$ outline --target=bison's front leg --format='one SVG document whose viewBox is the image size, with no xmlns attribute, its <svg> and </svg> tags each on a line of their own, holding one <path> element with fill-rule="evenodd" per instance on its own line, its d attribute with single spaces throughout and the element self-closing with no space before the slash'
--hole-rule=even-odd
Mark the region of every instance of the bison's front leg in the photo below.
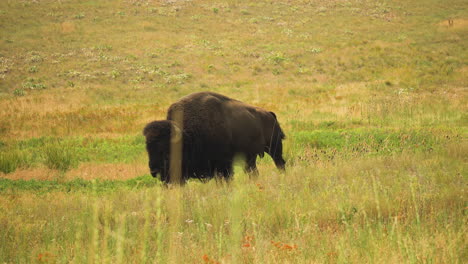
<svg viewBox="0 0 468 264">
<path fill-rule="evenodd" d="M 232 160 L 226 160 L 222 161 L 219 161 L 215 162 L 215 176 L 221 177 L 225 180 L 230 180 L 232 177 L 233 173 Z"/>
<path fill-rule="evenodd" d="M 259 173 L 258 174 L 258 170 L 256 166 L 256 161 L 257 155 L 255 154 L 253 155 L 246 155 L 246 165 L 244 170 L 251 176 L 257 177 Z"/>
</svg>

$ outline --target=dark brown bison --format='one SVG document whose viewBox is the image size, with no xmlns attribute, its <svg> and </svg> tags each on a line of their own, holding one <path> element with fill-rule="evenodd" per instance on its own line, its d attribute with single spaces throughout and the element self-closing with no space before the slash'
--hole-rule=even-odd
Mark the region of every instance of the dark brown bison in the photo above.
<svg viewBox="0 0 468 264">
<path fill-rule="evenodd" d="M 257 156 L 263 157 L 264 152 L 268 153 L 273 159 L 278 168 L 284 170 L 285 162 L 282 156 L 283 147 L 281 142 L 285 137 L 274 113 L 261 109 L 213 92 L 200 92 L 183 97 L 169 107 L 166 120 L 154 121 L 145 126 L 143 133 L 146 138 L 146 148 L 148 153 L 150 171 L 154 178 L 160 173 L 162 181 L 167 183 L 175 181 L 174 171 L 179 170 L 180 183 L 184 183 L 188 178 L 209 179 L 219 175 L 227 179 L 233 174 L 232 164 L 235 154 L 241 154 L 246 158 L 246 172 L 257 174 L 256 161 Z M 180 154 L 174 155 L 177 151 Z"/>
</svg>

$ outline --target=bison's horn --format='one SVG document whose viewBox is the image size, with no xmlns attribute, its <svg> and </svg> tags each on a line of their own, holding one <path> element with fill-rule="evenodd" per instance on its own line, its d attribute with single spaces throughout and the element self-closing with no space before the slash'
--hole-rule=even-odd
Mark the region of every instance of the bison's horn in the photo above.
<svg viewBox="0 0 468 264">
<path fill-rule="evenodd" d="M 171 142 L 172 143 L 178 143 L 182 138 L 182 133 L 180 129 L 177 125 L 173 124 L 172 125 Z"/>
</svg>

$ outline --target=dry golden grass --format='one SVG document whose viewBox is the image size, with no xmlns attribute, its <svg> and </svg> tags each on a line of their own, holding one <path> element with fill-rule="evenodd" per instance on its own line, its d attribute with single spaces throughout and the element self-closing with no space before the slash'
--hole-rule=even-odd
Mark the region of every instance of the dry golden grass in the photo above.
<svg viewBox="0 0 468 264">
<path fill-rule="evenodd" d="M 148 261 L 184 263 L 214 260 L 223 263 L 302 263 L 347 262 L 399 263 L 409 261 L 457 262 L 463 259 L 463 248 L 466 243 L 466 227 L 462 216 L 466 208 L 460 197 L 467 193 L 458 187 L 463 181 L 462 167 L 447 167 L 448 159 L 427 155 L 407 155 L 390 157 L 344 160 L 311 170 L 309 166 L 296 165 L 281 175 L 271 164 L 261 165 L 259 178 L 251 180 L 236 167 L 236 177 L 231 184 L 189 182 L 184 188 L 168 188 L 152 187 L 130 191 L 121 189 L 103 193 L 81 192 L 77 189 L 70 192 L 55 191 L 38 195 L 30 192 L 0 196 L 0 206 L 7 214 L 0 216 L 0 222 L 12 237 L 8 238 L 18 247 L 4 243 L 2 247 L 7 256 L 20 261 L 31 261 L 46 253 L 54 256 L 60 261 L 144 262 Z M 30 253 L 20 252 L 27 245 Z"/>
</svg>

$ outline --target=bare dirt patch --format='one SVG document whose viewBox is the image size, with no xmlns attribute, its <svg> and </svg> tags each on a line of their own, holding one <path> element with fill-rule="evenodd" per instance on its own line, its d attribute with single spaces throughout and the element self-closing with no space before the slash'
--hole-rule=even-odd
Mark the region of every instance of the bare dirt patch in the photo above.
<svg viewBox="0 0 468 264">
<path fill-rule="evenodd" d="M 53 180 L 58 179 L 71 180 L 79 178 L 86 180 L 98 179 L 105 180 L 125 180 L 137 177 L 148 173 L 148 169 L 146 165 L 142 164 L 94 164 L 90 163 L 80 165 L 78 168 L 70 170 L 63 175 L 58 171 L 45 168 L 19 169 L 12 173 L 6 174 L 0 173 L 0 178 L 15 180 Z"/>
<path fill-rule="evenodd" d="M 66 174 L 65 178 L 70 180 L 74 179 L 79 178 L 87 180 L 95 179 L 110 180 L 124 180 L 134 178 L 148 173 L 148 169 L 146 165 L 142 164 L 93 164 L 83 164 L 76 169 L 71 170 Z"/>
<path fill-rule="evenodd" d="M 437 24 L 440 28 L 446 28 L 454 30 L 464 30 L 468 29 L 468 19 L 448 19 L 443 21 L 442 21 Z"/>
<path fill-rule="evenodd" d="M 69 21 L 64 21 L 66 22 L 61 23 L 61 32 L 65 34 L 74 32 L 75 30 L 75 25 L 74 23 Z"/>
<path fill-rule="evenodd" d="M 14 172 L 8 174 L 0 173 L 0 178 L 3 178 L 13 180 L 52 180 L 56 179 L 61 175 L 58 171 L 45 168 L 33 168 L 31 169 L 19 169 Z"/>
</svg>

